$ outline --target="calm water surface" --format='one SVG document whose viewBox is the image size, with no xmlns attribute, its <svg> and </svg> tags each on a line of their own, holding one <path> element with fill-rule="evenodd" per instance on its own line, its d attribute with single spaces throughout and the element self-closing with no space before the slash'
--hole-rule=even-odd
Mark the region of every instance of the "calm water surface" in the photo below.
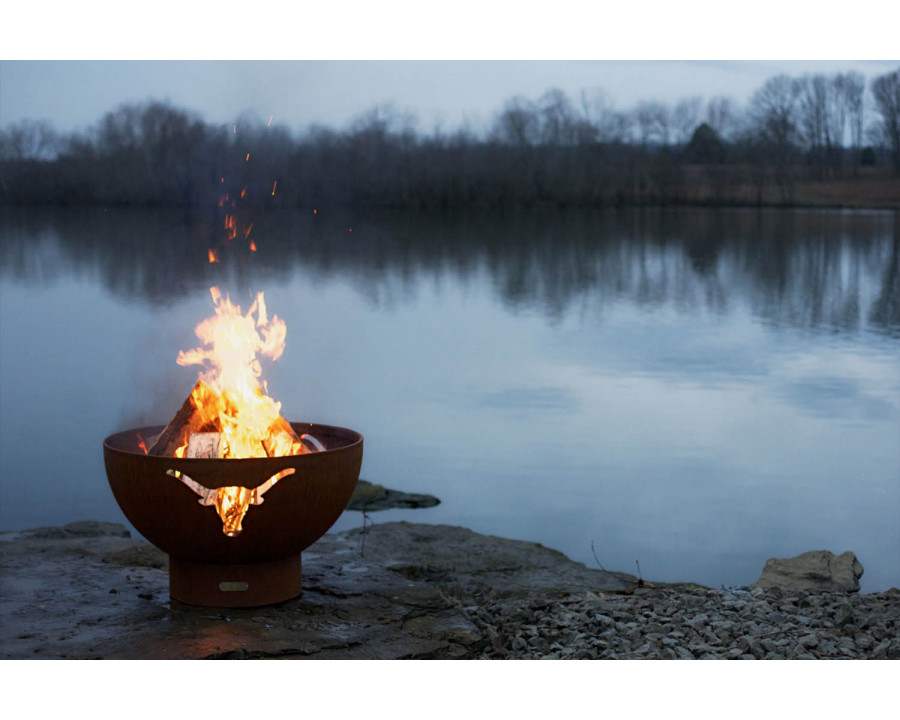
<svg viewBox="0 0 900 720">
<path fill-rule="evenodd" d="M 90 518 L 125 522 L 108 488 L 102 462 L 101 440 L 113 431 L 168 421 L 196 380 L 196 370 L 175 365 L 177 352 L 197 345 L 192 327 L 213 311 L 208 288 L 217 284 L 246 306 L 258 290 L 288 326 L 287 350 L 263 371 L 287 418 L 350 426 L 366 436 L 362 477 L 394 488 L 437 495 L 443 503 L 432 510 L 378 512 L 373 519 L 455 524 L 497 535 L 541 542 L 593 567 L 591 543 L 604 567 L 634 572 L 637 559 L 645 578 L 734 585 L 754 582 L 768 556 L 788 557 L 811 549 L 854 550 L 865 567 L 864 592 L 900 586 L 900 223 L 893 213 L 797 211 L 649 211 L 426 217 L 296 213 L 253 218 L 257 253 L 236 242 L 221 247 L 222 264 L 207 263 L 207 248 L 221 243 L 221 219 L 182 218 L 169 213 L 126 210 L 27 212 L 4 209 L 0 211 L 0 529 L 18 529 Z M 360 515 L 346 512 L 336 528 L 359 526 Z"/>
</svg>

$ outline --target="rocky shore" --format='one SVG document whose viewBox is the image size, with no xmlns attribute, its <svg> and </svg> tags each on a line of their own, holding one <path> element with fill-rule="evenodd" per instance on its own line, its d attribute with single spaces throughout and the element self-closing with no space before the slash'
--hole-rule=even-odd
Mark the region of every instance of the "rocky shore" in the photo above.
<svg viewBox="0 0 900 720">
<path fill-rule="evenodd" d="M 479 658 L 576 659 L 900 659 L 900 591 L 862 595 L 833 592 L 821 593 L 754 588 L 710 589 L 688 585 L 659 588 L 638 588 L 630 595 L 607 593 L 568 594 L 562 597 L 493 602 L 489 596 L 465 610 L 489 642 Z"/>
<path fill-rule="evenodd" d="M 690 584 L 647 584 L 628 574 L 590 569 L 538 544 L 483 535 L 458 527 L 404 523 L 383 523 L 325 536 L 303 554 L 303 595 L 273 607 L 242 609 L 197 608 L 168 599 L 167 556 L 114 523 L 83 522 L 0 535 L 0 658 L 319 658 L 368 659 L 372 658 L 771 659 L 857 658 L 900 659 L 900 590 L 866 594 L 836 590 L 787 589 L 779 587 L 706 588 Z M 856 568 L 856 559 L 829 555 L 833 566 Z"/>
</svg>

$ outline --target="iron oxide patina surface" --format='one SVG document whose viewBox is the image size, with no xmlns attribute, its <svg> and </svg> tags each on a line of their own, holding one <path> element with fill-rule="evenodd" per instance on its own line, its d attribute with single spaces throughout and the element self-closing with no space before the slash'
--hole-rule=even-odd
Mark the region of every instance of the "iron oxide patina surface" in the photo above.
<svg viewBox="0 0 900 720">
<path fill-rule="evenodd" d="M 318 424 L 291 423 L 296 432 L 313 434 L 325 445 L 325 451 L 273 458 L 219 459 L 179 458 L 147 455 L 139 448 L 140 437 L 149 437 L 163 430 L 161 425 L 118 432 L 104 440 L 104 458 L 109 484 L 125 516 L 145 538 L 171 556 L 170 575 L 172 597 L 192 604 L 226 606 L 254 606 L 278 602 L 298 595 L 301 589 L 301 551 L 310 546 L 332 526 L 349 502 L 357 481 L 363 453 L 363 436 L 349 429 Z M 265 502 L 253 507 L 245 520 L 243 533 L 234 537 L 225 536 L 218 516 L 197 500 L 197 494 L 169 473 L 174 470 L 207 488 L 237 486 L 256 489 L 287 468 L 295 470 L 268 490 Z"/>
</svg>

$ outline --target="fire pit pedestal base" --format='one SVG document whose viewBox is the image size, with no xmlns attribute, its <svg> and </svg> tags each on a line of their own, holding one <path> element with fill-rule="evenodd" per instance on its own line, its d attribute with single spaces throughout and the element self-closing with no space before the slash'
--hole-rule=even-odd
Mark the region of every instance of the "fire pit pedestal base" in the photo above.
<svg viewBox="0 0 900 720">
<path fill-rule="evenodd" d="M 220 607 L 254 607 L 282 602 L 298 596 L 302 591 L 301 557 L 298 555 L 281 560 L 243 565 L 220 565 L 189 562 L 170 556 L 170 594 L 173 599 L 192 605 Z"/>
</svg>

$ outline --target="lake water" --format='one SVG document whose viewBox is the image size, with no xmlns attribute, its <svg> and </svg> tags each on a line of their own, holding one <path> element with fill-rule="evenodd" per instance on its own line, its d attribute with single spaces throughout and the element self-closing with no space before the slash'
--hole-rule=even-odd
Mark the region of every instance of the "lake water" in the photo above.
<svg viewBox="0 0 900 720">
<path fill-rule="evenodd" d="M 287 348 L 280 361 L 262 364 L 265 379 L 287 418 L 348 426 L 366 436 L 362 477 L 400 490 L 434 494 L 443 501 L 436 509 L 374 513 L 372 519 L 454 524 L 497 535 L 541 542 L 593 567 L 592 545 L 602 565 L 659 580 L 741 585 L 755 581 L 766 559 L 817 549 L 854 550 L 864 566 L 863 591 L 900 586 L 900 221 L 892 212 L 655 210 L 428 216 L 311 212 L 253 217 L 256 254 L 236 240 L 223 246 L 221 220 L 135 210 L 28 211 L 0 209 L 0 528 L 8 530 L 92 519 L 126 522 L 108 489 L 102 462 L 102 438 L 115 431 L 168 421 L 196 381 L 196 369 L 176 366 L 177 351 L 197 346 L 193 326 L 213 312 L 208 287 L 218 285 L 247 308 L 252 292 L 264 291 L 268 308 L 288 323 Z M 337 529 L 361 525 L 359 513 L 344 513 Z M 209 264 L 207 250 L 218 246 L 222 263 Z"/>
</svg>

